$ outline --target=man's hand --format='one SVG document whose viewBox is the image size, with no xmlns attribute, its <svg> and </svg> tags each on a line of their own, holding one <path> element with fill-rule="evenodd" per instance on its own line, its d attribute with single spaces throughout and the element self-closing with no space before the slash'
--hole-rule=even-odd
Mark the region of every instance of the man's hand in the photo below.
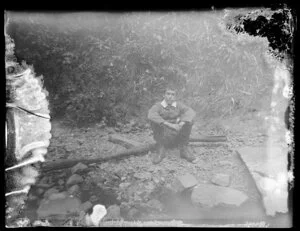
<svg viewBox="0 0 300 231">
<path fill-rule="evenodd" d="M 167 122 L 162 123 L 172 129 L 177 130 L 175 131 L 180 131 L 183 126 L 185 123 L 186 122 L 180 122 L 179 124 L 175 124 Z"/>
<path fill-rule="evenodd" d="M 181 130 L 185 123 L 186 122 L 182 121 L 178 124 L 180 128 L 179 130 Z"/>
</svg>

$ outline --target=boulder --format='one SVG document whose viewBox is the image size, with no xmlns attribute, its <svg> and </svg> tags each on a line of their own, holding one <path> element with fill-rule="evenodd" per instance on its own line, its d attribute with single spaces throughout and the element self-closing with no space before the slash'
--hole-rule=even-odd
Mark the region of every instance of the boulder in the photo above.
<svg viewBox="0 0 300 231">
<path fill-rule="evenodd" d="M 47 198 L 50 200 L 65 199 L 67 196 L 68 198 L 68 193 L 66 192 L 62 192 L 58 193 L 54 193 L 52 194 Z"/>
<path fill-rule="evenodd" d="M 82 182 L 83 180 L 83 178 L 77 174 L 72 174 L 74 175 L 70 176 L 66 183 L 68 186 L 71 185 L 77 184 Z"/>
<path fill-rule="evenodd" d="M 73 195 L 77 193 L 77 191 L 78 193 L 80 189 L 78 185 L 74 185 L 72 186 L 68 189 L 68 193 L 71 195 Z"/>
<path fill-rule="evenodd" d="M 129 203 L 127 202 L 123 202 L 125 201 L 121 202 L 120 207 L 120 212 L 123 214 L 125 214 L 129 212 L 130 208 L 131 208 Z"/>
<path fill-rule="evenodd" d="M 188 173 L 187 174 L 176 177 L 172 183 L 171 186 L 171 190 L 177 193 L 181 193 L 183 190 L 196 186 L 197 184 L 198 183 L 196 178 L 192 175 Z"/>
<path fill-rule="evenodd" d="M 58 189 L 57 189 L 55 187 L 48 189 L 44 194 L 44 198 L 49 198 L 50 195 L 54 193 L 58 193 L 59 192 Z"/>
<path fill-rule="evenodd" d="M 216 174 L 212 177 L 211 182 L 217 185 L 219 185 L 225 187 L 229 186 L 231 182 L 231 176 L 227 174 Z"/>
<path fill-rule="evenodd" d="M 133 208 L 131 209 L 130 209 L 127 215 L 128 219 L 132 220 L 136 219 L 139 215 L 140 214 L 139 210 L 135 209 L 137 208 Z"/>
<path fill-rule="evenodd" d="M 195 187 L 194 187 L 191 195 L 191 199 L 194 204 L 199 205 L 206 207 L 212 207 L 216 206 L 220 204 L 223 204 L 231 206 L 239 206 L 243 203 L 248 199 L 248 196 L 242 192 L 238 190 L 226 187 L 218 186 L 210 184 L 199 184 Z"/>
<path fill-rule="evenodd" d="M 105 217 L 104 216 L 103 220 L 117 220 L 121 219 L 120 211 L 120 207 L 116 205 L 112 205 L 107 208 L 107 213 Z"/>
<path fill-rule="evenodd" d="M 87 169 L 88 168 L 84 163 L 83 165 L 80 161 L 79 163 L 72 167 L 71 170 L 72 174 L 74 174 L 78 172 L 82 172 L 82 171 Z"/>
<path fill-rule="evenodd" d="M 155 199 L 152 199 L 145 204 L 150 208 L 161 212 L 163 210 L 163 206 L 161 202 Z"/>
<path fill-rule="evenodd" d="M 84 202 L 86 203 L 81 204 L 80 209 L 80 210 L 85 212 L 89 210 L 89 209 L 93 207 L 93 204 L 89 201 Z"/>
<path fill-rule="evenodd" d="M 81 201 L 77 198 L 71 197 L 67 197 L 63 199 L 47 200 L 42 200 L 38 209 L 37 210 L 37 214 L 39 219 L 44 218 L 55 215 L 58 216 L 62 216 L 70 214 L 79 213 L 80 209 Z"/>
</svg>

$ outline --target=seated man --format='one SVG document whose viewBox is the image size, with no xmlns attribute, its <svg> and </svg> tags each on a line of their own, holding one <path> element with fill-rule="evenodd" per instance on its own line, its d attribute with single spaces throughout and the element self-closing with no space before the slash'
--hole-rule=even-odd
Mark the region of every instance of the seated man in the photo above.
<svg viewBox="0 0 300 231">
<path fill-rule="evenodd" d="M 176 102 L 176 90 L 170 87 L 166 89 L 163 102 L 159 102 L 152 106 L 148 113 L 148 118 L 150 121 L 153 132 L 154 138 L 157 143 L 157 151 L 154 155 L 152 162 L 155 164 L 157 164 L 161 162 L 165 156 L 165 148 L 179 147 L 180 151 L 180 156 L 190 162 L 194 162 L 195 158 L 188 150 L 187 147 L 191 131 L 194 118 L 196 114 L 194 110 L 180 102 Z"/>
</svg>

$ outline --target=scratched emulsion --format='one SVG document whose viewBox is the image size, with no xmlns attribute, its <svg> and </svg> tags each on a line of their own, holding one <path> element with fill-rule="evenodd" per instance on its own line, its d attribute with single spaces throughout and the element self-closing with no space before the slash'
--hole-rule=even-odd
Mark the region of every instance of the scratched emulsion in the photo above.
<svg viewBox="0 0 300 231">
<path fill-rule="evenodd" d="M 288 183 L 293 180 L 293 169 L 288 169 L 288 154 L 291 142 L 291 132 L 287 130 L 284 118 L 285 118 L 285 112 L 289 104 L 291 96 L 291 77 L 285 61 L 281 62 L 273 60 L 276 64 L 274 72 L 274 84 L 272 94 L 270 117 L 266 117 L 266 121 L 268 125 L 267 158 L 268 156 L 268 172 L 271 173 L 272 179 L 263 183 L 262 187 L 264 191 L 263 201 L 268 215 L 273 215 L 277 212 L 288 213 Z M 284 161 L 275 161 L 278 160 L 282 160 L 282 156 L 284 156 Z"/>
</svg>

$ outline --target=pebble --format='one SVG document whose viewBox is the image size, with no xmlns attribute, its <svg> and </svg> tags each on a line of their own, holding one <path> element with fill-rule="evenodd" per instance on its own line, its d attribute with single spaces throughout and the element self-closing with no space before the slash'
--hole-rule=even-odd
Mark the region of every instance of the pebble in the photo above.
<svg viewBox="0 0 300 231">
<path fill-rule="evenodd" d="M 89 200 L 91 202 L 96 202 L 98 200 L 97 196 L 93 195 L 92 195 Z"/>
<path fill-rule="evenodd" d="M 74 175 L 70 176 L 66 183 L 67 185 L 71 185 L 76 184 L 83 182 L 83 178 L 77 174 L 72 174 Z"/>
<path fill-rule="evenodd" d="M 72 167 L 71 170 L 72 174 L 74 174 L 78 172 L 82 172 L 82 171 L 87 169 L 88 168 L 84 163 L 83 165 L 80 161 L 79 163 Z"/>
<path fill-rule="evenodd" d="M 64 180 L 60 179 L 58 182 L 59 185 L 63 185 L 64 184 Z"/>
<path fill-rule="evenodd" d="M 74 185 L 68 189 L 68 193 L 72 195 L 77 194 L 75 193 L 79 192 L 80 188 L 78 185 Z"/>
</svg>

